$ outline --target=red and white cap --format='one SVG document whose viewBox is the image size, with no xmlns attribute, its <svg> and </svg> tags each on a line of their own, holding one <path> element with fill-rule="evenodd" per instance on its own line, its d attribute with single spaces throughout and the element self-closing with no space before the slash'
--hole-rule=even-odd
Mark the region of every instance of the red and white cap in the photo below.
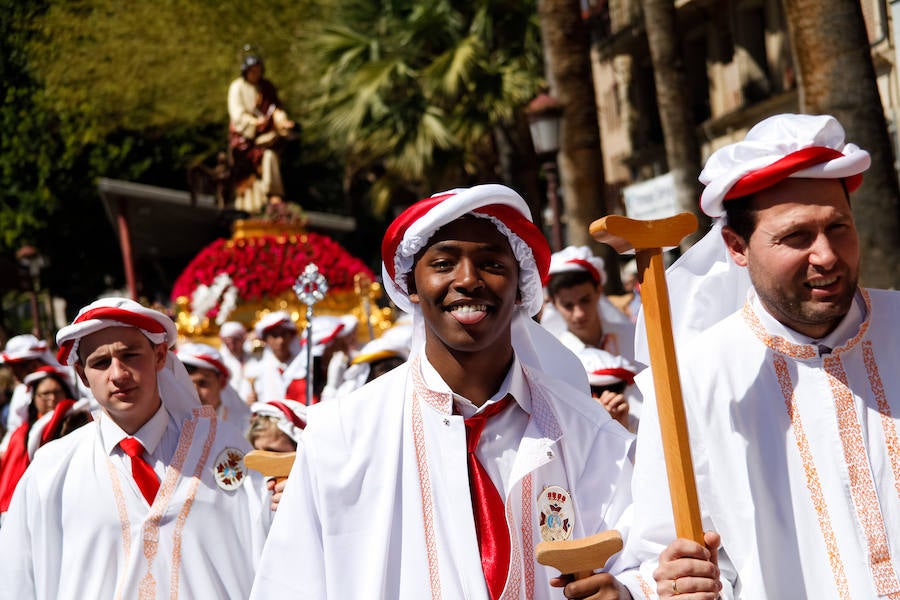
<svg viewBox="0 0 900 600">
<path fill-rule="evenodd" d="M 226 378 L 230 378 L 230 371 L 224 363 L 220 352 L 215 348 L 209 345 L 200 343 L 187 343 L 178 347 L 176 351 L 177 356 L 184 364 L 203 369 L 214 370 Z"/>
<path fill-rule="evenodd" d="M 72 394 L 73 384 L 71 373 L 69 369 L 50 365 L 45 365 L 28 374 L 22 381 L 29 389 L 33 389 L 40 381 L 52 375 L 56 376 L 63 380 L 70 388 L 69 393 Z"/>
<path fill-rule="evenodd" d="M 266 331 L 277 326 L 283 327 L 293 331 L 297 331 L 297 327 L 290 314 L 286 311 L 273 311 L 260 318 L 254 326 L 254 332 L 259 339 L 263 339 Z"/>
<path fill-rule="evenodd" d="M 60 349 L 58 355 L 60 363 L 70 366 L 76 362 L 79 343 L 84 337 L 111 327 L 132 327 L 137 329 L 154 344 L 165 344 L 171 350 L 177 342 L 177 328 L 171 318 L 161 312 L 147 308 L 130 299 L 113 297 L 98 300 L 81 309 L 72 324 L 59 329 L 56 339 Z M 164 405 L 171 415 L 179 420 L 189 419 L 201 407 L 196 390 L 183 365 L 175 356 L 175 352 L 168 352 L 164 366 L 157 374 L 158 391 Z"/>
<path fill-rule="evenodd" d="M 220 326 L 219 333 L 219 337 L 224 338 L 243 336 L 247 334 L 247 331 L 243 324 L 237 321 L 227 321 Z"/>
<path fill-rule="evenodd" d="M 418 307 L 409 301 L 406 277 L 412 270 L 415 257 L 439 229 L 462 217 L 469 215 L 490 220 L 508 240 L 519 267 L 518 287 L 521 299 L 511 323 L 511 341 L 521 364 L 538 369 L 576 387 L 582 387 L 581 382 L 586 383 L 583 369 L 573 355 L 565 350 L 555 337 L 531 319 L 543 307 L 543 283 L 548 275 L 551 251 L 545 236 L 532 221 L 528 205 L 520 195 L 508 187 L 497 184 L 485 184 L 466 189 L 456 189 L 442 192 L 414 204 L 400 214 L 388 228 L 382 242 L 382 271 L 385 288 L 392 301 L 402 310 L 414 316 L 410 358 L 416 356 L 424 346 L 424 319 Z"/>
<path fill-rule="evenodd" d="M 306 413 L 307 407 L 302 403 L 289 399 L 253 403 L 250 408 L 252 414 L 278 418 L 277 427 L 295 442 L 299 443 L 306 425 Z"/>
<path fill-rule="evenodd" d="M 73 323 L 58 330 L 56 338 L 59 348 L 58 359 L 61 364 L 72 365 L 77 361 L 77 351 L 80 340 L 84 337 L 110 327 L 127 326 L 137 328 L 154 344 L 166 343 L 171 349 L 177 341 L 177 328 L 171 318 L 161 312 L 147 308 L 132 300 L 124 298 L 105 298 L 96 301 L 80 310 Z"/>
<path fill-rule="evenodd" d="M 624 357 L 612 354 L 601 349 L 587 347 L 578 352 L 578 356 L 585 368 L 590 385 L 595 386 L 609 385 L 624 381 L 629 384 L 633 384 L 637 371 L 636 367 Z"/>
<path fill-rule="evenodd" d="M 313 356 L 322 356 L 326 348 L 337 339 L 351 335 L 354 333 L 358 324 L 358 319 L 352 315 L 333 316 L 329 315 L 315 315 L 312 319 Z M 306 341 L 305 336 L 301 341 L 301 347 L 305 347 Z"/>
<path fill-rule="evenodd" d="M 382 268 L 386 290 L 393 301 L 404 311 L 412 313 L 405 278 L 412 268 L 415 255 L 426 246 L 429 239 L 442 227 L 468 214 L 491 220 L 507 238 L 518 261 L 520 270 L 519 283 L 523 306 L 533 315 L 538 313 L 543 303 L 541 283 L 549 268 L 550 251 L 546 238 L 532 221 L 528 205 L 520 195 L 508 187 L 497 184 L 485 184 L 466 189 L 455 189 L 439 193 L 414 204 L 401 213 L 389 227 L 382 241 Z"/>
<path fill-rule="evenodd" d="M 39 359 L 45 360 L 53 357 L 49 352 L 48 342 L 41 340 L 31 334 L 23 334 L 12 337 L 8 340 L 4 350 L 0 355 L 0 362 L 9 364 L 28 360 Z"/>
<path fill-rule="evenodd" d="M 714 152 L 709 158 L 698 179 L 706 186 L 701 196 L 700 204 L 703 211 L 713 218 L 724 215 L 723 202 L 728 199 L 742 197 L 774 185 L 787 177 L 802 178 L 845 179 L 848 191 L 856 190 L 862 182 L 862 174 L 872 162 L 868 153 L 852 143 L 845 143 L 845 130 L 833 116 L 825 115 L 782 114 L 764 119 L 748 131 L 744 140 L 726 146 Z"/>
<path fill-rule="evenodd" d="M 596 284 L 604 285 L 606 281 L 605 263 L 603 259 L 594 255 L 588 246 L 569 246 L 551 255 L 551 259 L 549 271 L 550 276 L 557 274 L 569 272 L 587 272 Z"/>
</svg>

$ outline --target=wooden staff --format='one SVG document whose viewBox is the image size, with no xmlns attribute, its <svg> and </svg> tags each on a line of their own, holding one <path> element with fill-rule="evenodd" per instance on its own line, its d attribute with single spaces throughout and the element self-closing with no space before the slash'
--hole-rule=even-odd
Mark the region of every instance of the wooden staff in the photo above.
<svg viewBox="0 0 900 600">
<path fill-rule="evenodd" d="M 258 471 L 268 478 L 274 478 L 277 483 L 287 478 L 290 472 L 296 457 L 296 452 L 277 452 L 261 450 L 254 450 L 247 453 L 244 457 L 244 463 L 246 467 Z"/>
<path fill-rule="evenodd" d="M 608 244 L 620 253 L 635 250 L 654 382 L 677 535 L 703 544 L 703 534 L 674 347 L 667 288 L 662 260 L 662 247 L 678 246 L 682 239 L 697 228 L 697 218 L 687 212 L 667 219 L 648 221 L 640 221 L 614 215 L 595 221 L 589 228 L 594 239 Z M 622 541 L 618 531 L 610 530 L 577 540 L 541 542 L 535 548 L 537 561 L 580 579 L 592 575 L 595 570 L 603 567 L 608 559 L 622 548 Z"/>
<path fill-rule="evenodd" d="M 682 239 L 697 229 L 697 219 L 692 213 L 682 213 L 666 219 L 641 221 L 613 215 L 598 220 L 591 224 L 590 233 L 596 239 L 611 246 L 620 254 L 635 249 L 641 292 L 641 296 L 662 441 L 677 536 L 704 544 L 702 524 L 689 444 L 688 432 L 672 331 L 670 306 L 662 256 L 662 248 L 678 246 Z"/>
</svg>

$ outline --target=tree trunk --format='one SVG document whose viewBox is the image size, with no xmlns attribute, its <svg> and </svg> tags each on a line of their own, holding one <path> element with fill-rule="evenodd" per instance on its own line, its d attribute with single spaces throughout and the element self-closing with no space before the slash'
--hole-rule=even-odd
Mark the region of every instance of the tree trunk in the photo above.
<svg viewBox="0 0 900 600">
<path fill-rule="evenodd" d="M 571 245 L 589 245 L 607 261 L 610 285 L 614 286 L 620 283 L 617 257 L 609 246 L 596 244 L 589 235 L 589 225 L 595 220 L 606 215 L 605 188 L 597 111 L 590 60 L 590 41 L 586 23 L 582 20 L 579 0 L 539 0 L 538 5 L 546 72 L 551 94 L 559 100 L 563 108 L 558 161 L 562 188 L 566 230 L 564 241 Z"/>
<path fill-rule="evenodd" d="M 677 27 L 676 7 L 672 0 L 643 0 L 644 21 L 653 67 L 658 109 L 663 130 L 668 168 L 674 176 L 676 201 L 680 210 L 694 213 L 702 223 L 708 224 L 709 219 L 699 209 L 700 186 L 697 178 L 701 170 L 699 141 L 696 136 L 688 86 Z M 685 239 L 682 245 L 685 250 L 704 235 L 707 228 L 701 225 L 695 233 Z"/>
<path fill-rule="evenodd" d="M 860 238 L 861 266 L 861 283 L 871 287 L 900 287 L 900 262 L 896 259 L 900 246 L 900 190 L 894 165 L 894 158 L 877 84 L 860 3 L 843 0 L 783 0 L 799 76 L 800 104 L 802 112 L 814 114 L 831 114 L 839 120 L 847 132 L 847 140 L 869 151 L 872 156 L 872 165 L 865 175 L 862 187 L 853 195 L 853 210 Z"/>
</svg>

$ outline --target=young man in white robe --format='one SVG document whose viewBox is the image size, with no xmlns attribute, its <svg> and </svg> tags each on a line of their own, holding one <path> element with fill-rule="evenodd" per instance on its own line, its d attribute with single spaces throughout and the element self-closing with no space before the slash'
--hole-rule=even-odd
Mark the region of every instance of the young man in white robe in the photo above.
<svg viewBox="0 0 900 600">
<path fill-rule="evenodd" d="M 178 347 L 177 356 L 185 366 L 198 394 L 201 404 L 212 407 L 220 421 L 238 430 L 242 435 L 246 435 L 250 427 L 251 408 L 241 398 L 238 393 L 230 384 L 230 372 L 224 362 L 223 357 L 218 350 L 207 344 L 197 343 L 187 343 Z"/>
<path fill-rule="evenodd" d="M 635 325 L 625 314 L 614 306 L 604 294 L 603 287 L 606 281 L 605 265 L 603 259 L 594 255 L 587 246 L 569 246 L 551 256 L 549 275 L 546 287 L 550 302 L 545 306 L 541 316 L 541 324 L 555 334 L 566 347 L 576 354 L 586 347 L 598 348 L 614 355 L 621 356 L 630 361 L 634 360 Z"/>
<path fill-rule="evenodd" d="M 631 435 L 590 398 L 584 368 L 558 341 L 530 318 L 542 305 L 541 281 L 549 266 L 549 245 L 531 221 L 527 204 L 517 193 L 501 185 L 483 185 L 465 190 L 453 190 L 416 203 L 399 216 L 386 233 L 382 247 L 384 281 L 392 300 L 414 317 L 411 360 L 347 396 L 313 406 L 263 556 L 251 598 L 471 598 L 559 598 L 563 597 L 582 598 L 602 590 L 612 598 L 627 593 L 608 572 L 572 582 L 534 560 L 534 546 L 543 539 L 578 538 L 616 527 L 627 534 Z M 472 455 L 467 452 L 467 423 L 502 409 L 488 421 Z M 469 468 L 476 459 L 488 476 L 470 477 Z M 473 505 L 469 481 L 485 483 Z M 499 511 L 483 517 L 483 508 L 494 501 Z M 552 501 L 565 517 L 550 515 Z M 498 553 L 489 553 L 490 539 Z"/>
<path fill-rule="evenodd" d="M 675 537 L 651 380 L 638 378 L 646 401 L 637 446 L 634 484 L 635 524 L 628 546 L 643 562 L 641 570 L 624 576 L 635 597 L 745 598 L 755 600 L 899 597 L 900 593 L 900 453 L 897 418 L 900 413 L 900 293 L 862 288 L 858 284 L 860 249 L 848 195 L 859 186 L 870 161 L 867 153 L 844 141 L 844 129 L 830 116 L 777 115 L 752 128 L 744 140 L 713 152 L 699 178 L 706 185 L 700 206 L 712 217 L 725 217 L 725 226 L 712 230 L 737 266 L 748 271 L 752 286 L 741 307 L 682 345 L 679 364 L 706 545 Z M 706 273 L 689 259 L 688 272 Z"/>
<path fill-rule="evenodd" d="M 183 366 L 171 351 L 178 333 L 169 317 L 124 298 L 102 299 L 82 309 L 72 324 L 57 332 L 61 363 L 74 366 L 103 408 L 99 419 L 41 448 L 18 485 L 0 531 L 0 598 L 13 600 L 107 598 L 247 598 L 271 517 L 263 479 L 244 467 L 242 457 L 250 445 L 233 429 L 219 426 L 213 409 L 202 406 Z"/>
</svg>

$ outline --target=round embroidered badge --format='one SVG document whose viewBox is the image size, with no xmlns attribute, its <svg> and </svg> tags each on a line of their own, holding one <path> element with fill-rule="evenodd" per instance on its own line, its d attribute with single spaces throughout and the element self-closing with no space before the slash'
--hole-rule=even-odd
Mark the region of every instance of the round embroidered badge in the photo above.
<svg viewBox="0 0 900 600">
<path fill-rule="evenodd" d="M 246 468 L 243 461 L 244 455 L 240 450 L 228 447 L 224 449 L 217 457 L 214 469 L 215 478 L 218 485 L 221 489 L 228 491 L 232 491 L 238 488 L 242 484 L 246 474 Z"/>
<path fill-rule="evenodd" d="M 553 541 L 566 540 L 571 537 L 574 524 L 574 516 L 572 512 L 572 505 L 571 496 L 568 491 L 558 486 L 548 486 L 542 491 L 537 500 L 538 508 L 540 512 L 540 526 L 542 541 Z"/>
</svg>

